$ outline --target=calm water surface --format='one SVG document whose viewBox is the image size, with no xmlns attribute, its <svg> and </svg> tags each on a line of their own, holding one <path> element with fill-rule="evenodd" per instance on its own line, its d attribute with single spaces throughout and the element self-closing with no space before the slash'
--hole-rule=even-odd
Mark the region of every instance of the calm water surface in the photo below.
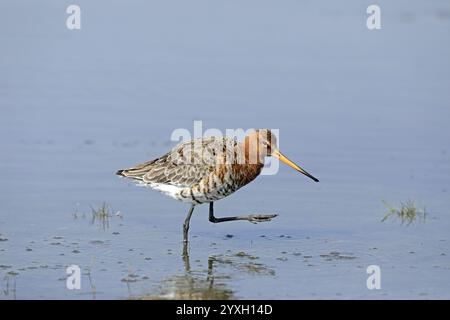
<svg viewBox="0 0 450 320">
<path fill-rule="evenodd" d="M 446 1 L 377 1 L 382 9 L 382 30 L 370 31 L 365 27 L 366 9 L 362 2 L 288 1 L 277 5 L 268 1 L 222 2 L 198 1 L 167 3 L 148 1 L 80 1 L 83 29 L 69 32 L 65 26 L 67 1 L 2 1 L 0 5 L 0 174 L 0 299 L 210 298 L 329 299 L 393 299 L 450 298 L 450 126 L 450 42 L 450 4 Z M 189 256 L 182 258 L 181 227 L 188 208 L 183 204 L 117 178 L 114 171 L 161 155 L 174 145 L 169 136 L 175 128 L 192 129 L 194 120 L 202 120 L 204 129 L 267 127 L 280 129 L 280 149 L 322 181 L 317 184 L 283 165 L 277 175 L 259 177 L 254 183 L 216 204 L 217 216 L 251 213 L 280 213 L 272 222 L 254 225 L 243 221 L 215 225 L 208 222 L 207 206 L 197 207 L 191 222 Z M 428 212 L 425 221 L 406 226 L 396 219 L 380 222 L 387 210 L 382 200 L 396 205 L 411 198 Z M 78 264 L 82 271 L 82 290 L 66 290 L 66 266 Z M 381 290 L 367 290 L 368 265 L 379 265 L 382 273 Z M 111 206 L 113 214 L 107 221 L 93 220 L 90 206 L 99 207 L 104 201 Z"/>
</svg>

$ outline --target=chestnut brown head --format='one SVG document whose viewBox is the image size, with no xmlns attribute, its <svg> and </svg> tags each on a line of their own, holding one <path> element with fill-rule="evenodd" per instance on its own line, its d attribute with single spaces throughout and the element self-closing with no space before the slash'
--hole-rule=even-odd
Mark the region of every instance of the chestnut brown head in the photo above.
<svg viewBox="0 0 450 320">
<path fill-rule="evenodd" d="M 290 160 L 279 151 L 277 144 L 277 139 L 270 129 L 257 129 L 245 137 L 244 147 L 245 151 L 245 158 L 248 163 L 264 163 L 264 158 L 267 156 L 273 156 L 277 158 L 292 168 L 310 178 L 316 182 L 319 182 L 319 180 L 300 167 Z"/>
</svg>

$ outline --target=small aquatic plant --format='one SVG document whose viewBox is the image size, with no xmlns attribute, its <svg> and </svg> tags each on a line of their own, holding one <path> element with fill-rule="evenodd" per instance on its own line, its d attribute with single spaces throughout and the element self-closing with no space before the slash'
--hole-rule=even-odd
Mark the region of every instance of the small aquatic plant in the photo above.
<svg viewBox="0 0 450 320">
<path fill-rule="evenodd" d="M 410 225 L 418 219 L 424 222 L 427 214 L 425 207 L 423 210 L 418 209 L 413 201 L 409 200 L 408 201 L 400 203 L 400 207 L 395 207 L 384 201 L 383 202 L 388 209 L 388 211 L 385 215 L 381 221 L 383 222 L 390 218 L 396 218 L 400 219 L 402 225 L 403 224 Z"/>
<path fill-rule="evenodd" d="M 120 211 L 118 211 L 114 213 L 110 206 L 105 202 L 104 202 L 97 208 L 90 206 L 92 215 L 91 224 L 95 224 L 95 221 L 99 221 L 104 229 L 110 228 L 109 227 L 109 218 L 115 216 L 122 218 Z"/>
</svg>

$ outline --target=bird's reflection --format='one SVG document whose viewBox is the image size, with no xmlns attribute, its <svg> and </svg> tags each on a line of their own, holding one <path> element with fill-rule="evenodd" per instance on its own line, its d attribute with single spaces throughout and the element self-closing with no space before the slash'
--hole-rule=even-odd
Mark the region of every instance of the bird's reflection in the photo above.
<svg viewBox="0 0 450 320">
<path fill-rule="evenodd" d="M 10 298 L 16 300 L 16 283 L 15 276 L 13 275 L 7 275 L 3 278 L 4 284 L 4 288 L 2 291 L 2 293 L 5 297 Z"/>
<path fill-rule="evenodd" d="M 256 261 L 259 258 L 240 252 L 233 255 L 208 255 L 207 270 L 198 270 L 191 268 L 191 261 L 187 245 L 185 244 L 182 250 L 182 259 L 184 270 L 182 274 L 172 276 L 165 279 L 159 284 L 155 294 L 140 297 L 140 299 L 178 299 L 201 300 L 223 300 L 236 299 L 235 294 L 229 286 L 232 281 L 236 271 L 246 274 L 255 274 L 263 276 L 271 276 L 276 275 L 274 271 L 263 264 Z M 226 267 L 224 272 L 221 267 Z"/>
</svg>

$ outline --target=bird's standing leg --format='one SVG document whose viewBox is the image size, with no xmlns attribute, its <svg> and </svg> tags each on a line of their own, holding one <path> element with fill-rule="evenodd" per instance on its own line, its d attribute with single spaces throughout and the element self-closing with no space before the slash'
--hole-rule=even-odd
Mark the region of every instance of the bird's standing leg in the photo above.
<svg viewBox="0 0 450 320">
<path fill-rule="evenodd" d="M 188 242 L 183 242 L 183 248 L 182 257 L 184 265 L 185 271 L 186 272 L 190 272 L 190 261 L 188 247 Z"/>
<path fill-rule="evenodd" d="M 188 241 L 188 237 L 189 225 L 190 221 L 195 205 L 193 204 L 189 210 L 189 211 L 184 222 L 183 227 L 183 239 L 184 243 L 187 243 Z"/>
<path fill-rule="evenodd" d="M 189 259 L 189 246 L 188 248 L 189 243 L 187 241 L 183 241 L 183 245 L 182 254 L 183 260 Z"/>
<path fill-rule="evenodd" d="M 264 222 L 269 221 L 277 216 L 277 214 L 263 215 L 253 215 L 239 216 L 229 217 L 217 218 L 214 216 L 213 203 L 214 202 L 210 202 L 209 211 L 209 221 L 214 223 L 218 223 L 222 222 L 240 220 L 245 220 L 253 223 Z"/>
</svg>

